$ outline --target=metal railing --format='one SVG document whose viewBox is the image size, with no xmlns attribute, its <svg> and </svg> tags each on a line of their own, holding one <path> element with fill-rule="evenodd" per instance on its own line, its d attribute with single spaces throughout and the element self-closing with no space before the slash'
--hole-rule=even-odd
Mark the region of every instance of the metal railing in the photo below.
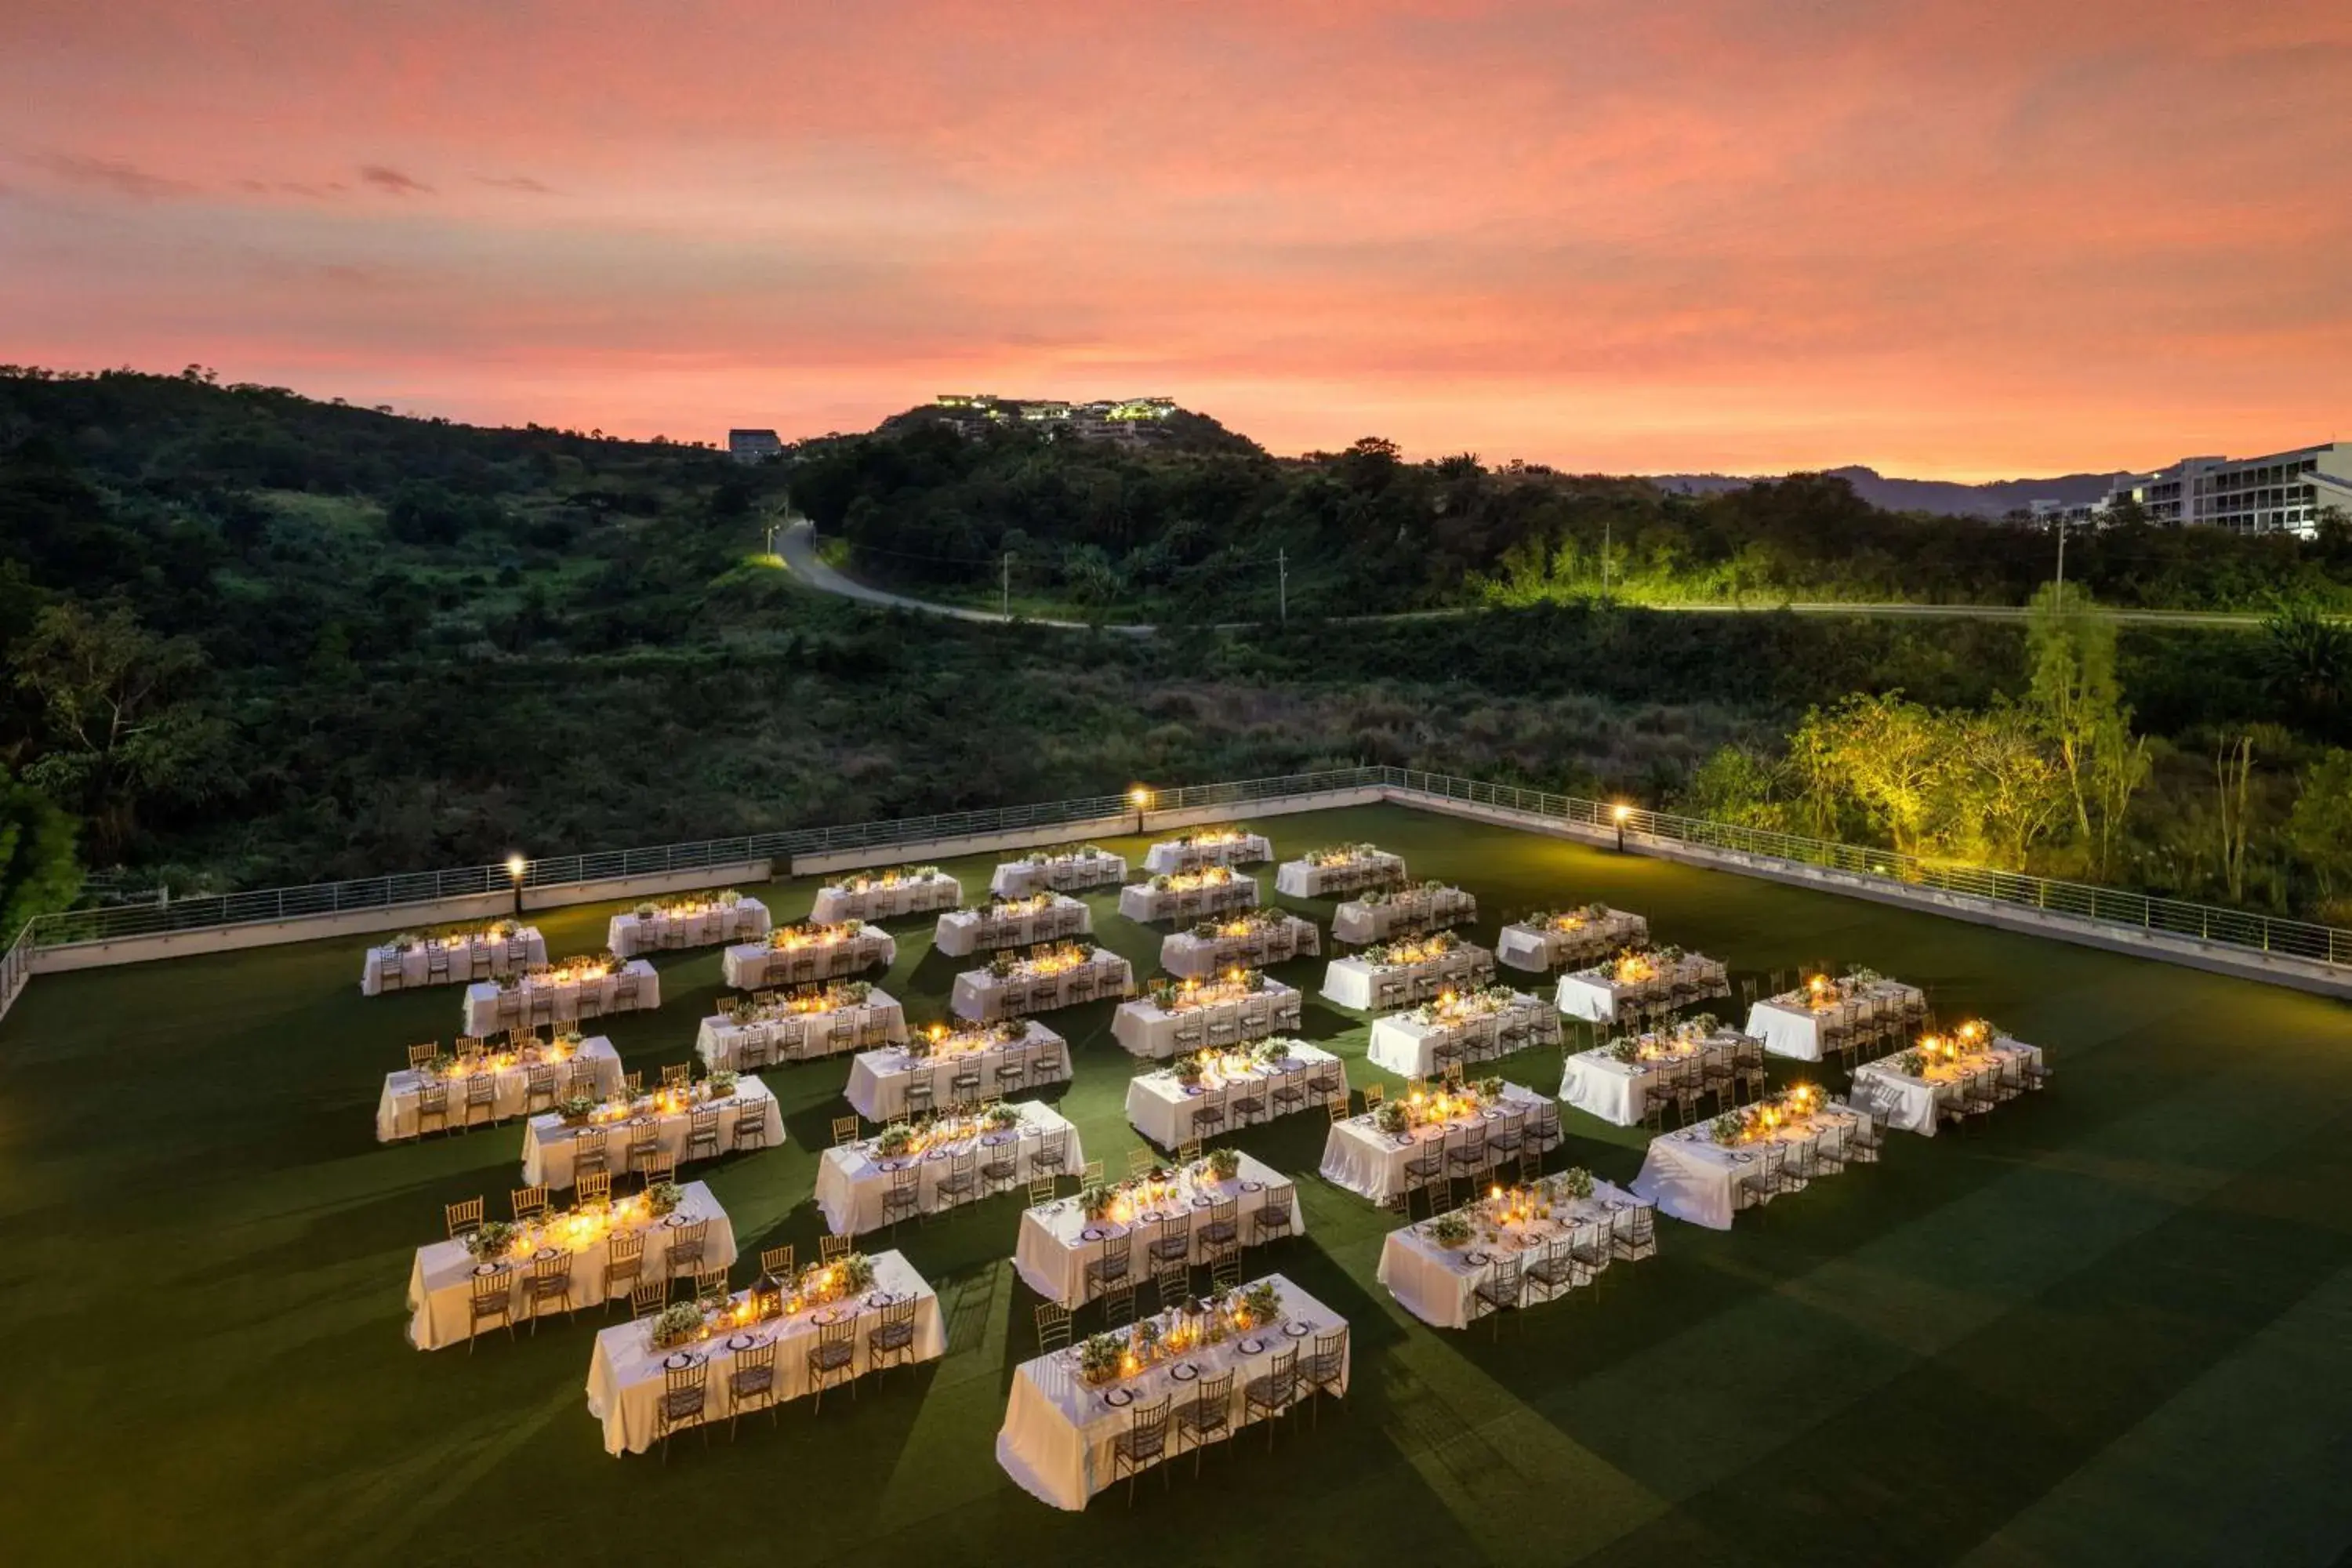
<svg viewBox="0 0 2352 1568">
<path fill-rule="evenodd" d="M 2352 931 L 2011 872 L 1941 863 L 1882 849 L 1787 835 L 1631 807 L 1622 824 L 1631 835 L 1734 855 L 1820 868 L 1844 874 L 2236 948 L 2333 964 L 2352 964 Z M 492 864 L 65 912 L 29 921 L 0 961 L 0 1014 L 25 984 L 35 951 L 58 946 L 374 910 L 387 913 L 455 898 L 509 892 L 515 884 L 506 866 Z M 1135 802 L 1123 794 L 863 824 L 801 829 L 530 860 L 525 866 L 523 887 L 543 889 L 898 845 L 910 847 L 994 833 L 1114 820 L 1134 813 Z M 1615 804 L 1390 766 L 1360 767 L 1153 791 L 1148 807 L 1155 814 L 1227 807 L 1350 790 L 1377 789 L 1410 803 L 1412 797 L 1494 806 L 1604 832 L 1617 826 Z"/>
</svg>

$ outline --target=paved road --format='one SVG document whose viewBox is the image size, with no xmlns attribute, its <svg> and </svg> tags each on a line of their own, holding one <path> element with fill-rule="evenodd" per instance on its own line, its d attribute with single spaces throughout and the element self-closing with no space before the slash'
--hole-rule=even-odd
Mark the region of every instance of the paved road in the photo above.
<svg viewBox="0 0 2352 1568">
<path fill-rule="evenodd" d="M 1009 616 L 994 611 L 924 600 L 876 588 L 851 578 L 819 560 L 812 525 L 803 520 L 791 524 L 779 536 L 780 553 L 789 571 L 814 588 L 866 603 L 982 623 L 1023 619 L 1029 625 L 1084 630 L 1085 623 L 1047 618 Z M 1689 614 L 1766 614 L 1782 610 L 1807 616 L 1959 620 L 2022 621 L 2030 612 L 2021 606 L 1822 603 L 1756 604 L 1737 605 L 1674 604 L 1640 606 L 1659 611 Z M 2253 614 L 2125 609 L 2111 609 L 2108 614 L 2119 623 L 2228 629 L 2252 629 L 2261 626 L 2263 617 Z M 1328 618 L 1342 621 L 1395 621 L 1433 618 L 1475 613 L 1475 606 L 1453 609 Z M 1101 630 L 1147 637 L 1157 629 L 1150 624 L 1106 625 Z"/>
</svg>

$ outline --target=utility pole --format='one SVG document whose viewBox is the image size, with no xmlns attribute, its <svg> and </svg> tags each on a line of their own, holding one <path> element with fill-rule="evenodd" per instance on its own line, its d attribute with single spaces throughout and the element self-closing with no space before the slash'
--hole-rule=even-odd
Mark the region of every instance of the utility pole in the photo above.
<svg viewBox="0 0 2352 1568">
<path fill-rule="evenodd" d="M 2062 512 L 2056 519 L 2058 541 L 2055 584 L 2056 583 L 2055 606 L 2062 614 L 2063 609 L 2063 576 L 2064 549 L 2068 529 L 2068 522 Z"/>
<path fill-rule="evenodd" d="M 1005 617 L 1009 619 L 1009 573 L 1012 557 L 1008 552 L 1003 558 L 1001 565 L 1001 609 Z"/>
<path fill-rule="evenodd" d="M 1610 520 L 1604 518 L 1604 540 L 1602 555 L 1603 583 L 1602 599 L 1605 604 L 1609 597 L 1611 582 L 1611 542 L 1612 531 Z"/>
<path fill-rule="evenodd" d="M 1286 549 L 1278 549 L 1277 556 L 1278 567 L 1278 616 L 1280 624 L 1286 625 Z"/>
</svg>

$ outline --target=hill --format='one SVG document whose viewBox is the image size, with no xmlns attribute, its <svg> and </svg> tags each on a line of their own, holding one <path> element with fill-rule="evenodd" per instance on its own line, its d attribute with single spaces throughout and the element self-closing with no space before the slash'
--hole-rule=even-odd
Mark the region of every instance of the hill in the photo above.
<svg viewBox="0 0 2352 1568">
<path fill-rule="evenodd" d="M 2077 473 L 2046 479 L 2019 479 L 1971 484 L 1885 477 L 1867 466 L 1846 466 L 1825 470 L 1826 476 L 1844 480 L 1864 501 L 1885 510 L 1997 521 L 2038 500 L 2056 500 L 2070 504 L 2085 504 L 2104 499 L 2124 475 Z M 1707 474 L 1675 474 L 1652 477 L 1663 490 L 1689 495 L 1721 494 L 1771 481 L 1756 478 Z"/>
</svg>

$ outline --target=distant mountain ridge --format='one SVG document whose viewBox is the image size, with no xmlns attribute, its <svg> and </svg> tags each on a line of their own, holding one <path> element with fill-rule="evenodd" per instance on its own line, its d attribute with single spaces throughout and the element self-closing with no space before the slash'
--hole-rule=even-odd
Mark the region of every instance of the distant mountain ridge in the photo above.
<svg viewBox="0 0 2352 1568">
<path fill-rule="evenodd" d="M 1885 477 L 1867 466 L 1852 465 L 1824 470 L 1828 475 L 1846 479 L 1859 497 L 1875 506 L 1892 510 L 1997 519 L 2037 500 L 2055 500 L 2072 504 L 2100 500 L 2125 474 L 2079 473 L 2046 479 L 2014 479 L 1974 484 Z M 1709 474 L 1649 475 L 1660 489 L 1687 494 L 1712 494 L 1745 489 L 1759 478 Z"/>
</svg>

